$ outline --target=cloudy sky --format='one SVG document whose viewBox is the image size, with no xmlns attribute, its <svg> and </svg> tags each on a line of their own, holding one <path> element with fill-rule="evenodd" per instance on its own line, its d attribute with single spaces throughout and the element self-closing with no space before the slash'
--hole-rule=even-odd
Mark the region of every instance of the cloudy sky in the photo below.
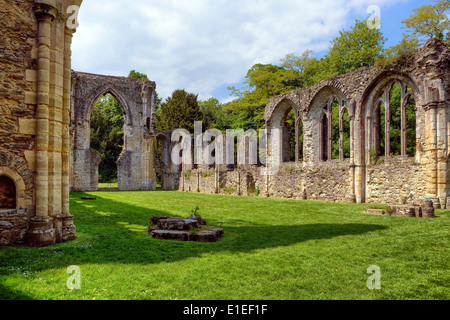
<svg viewBox="0 0 450 320">
<path fill-rule="evenodd" d="M 249 68 L 256 63 L 269 63 L 276 64 L 288 53 L 300 54 L 310 48 L 318 58 L 325 53 L 331 40 L 335 38 L 343 28 L 353 25 L 355 19 L 366 19 L 369 15 L 366 10 L 372 5 L 377 5 L 381 10 L 382 32 L 389 40 L 387 46 L 398 42 L 402 35 L 401 20 L 406 19 L 414 8 L 433 1 L 413 0 L 204 0 L 84 0 L 79 15 L 79 26 L 73 40 L 73 69 L 77 71 L 126 77 L 131 69 L 147 74 L 156 84 L 160 97 L 165 98 L 178 88 L 198 95 L 201 101 L 213 96 L 222 101 L 230 100 L 228 86 L 240 86 Z"/>
</svg>

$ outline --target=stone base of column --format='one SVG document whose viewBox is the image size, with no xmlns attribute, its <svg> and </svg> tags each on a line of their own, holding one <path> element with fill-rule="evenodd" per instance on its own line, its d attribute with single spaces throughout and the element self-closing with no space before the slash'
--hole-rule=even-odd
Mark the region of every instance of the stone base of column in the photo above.
<svg viewBox="0 0 450 320">
<path fill-rule="evenodd" d="M 41 218 L 43 217 L 35 217 L 31 219 L 27 236 L 28 240 L 28 245 L 32 247 L 44 247 L 63 242 L 75 240 L 76 238 L 76 228 L 74 224 L 74 220 L 73 215 L 67 214 L 65 215 L 60 215 L 53 217 Z"/>
<path fill-rule="evenodd" d="M 62 216 L 62 240 L 63 242 L 75 240 L 76 238 L 76 228 L 74 224 L 74 218 L 71 214 L 67 214 Z"/>
<path fill-rule="evenodd" d="M 35 217 L 30 220 L 28 235 L 28 245 L 32 247 L 44 247 L 49 246 L 55 244 L 55 237 L 54 218 L 47 218 Z"/>
</svg>

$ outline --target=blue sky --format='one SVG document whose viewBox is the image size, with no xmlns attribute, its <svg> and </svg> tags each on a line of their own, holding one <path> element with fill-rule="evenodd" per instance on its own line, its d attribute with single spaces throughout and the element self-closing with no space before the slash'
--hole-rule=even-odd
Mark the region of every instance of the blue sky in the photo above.
<svg viewBox="0 0 450 320">
<path fill-rule="evenodd" d="M 199 95 L 199 99 L 204 100 L 213 96 L 224 102 L 231 100 L 227 86 L 240 87 L 247 72 L 255 63 L 267 63 L 278 64 L 281 58 L 290 53 L 300 54 L 308 49 L 313 50 L 315 56 L 319 57 L 326 53 L 331 40 L 338 36 L 340 30 L 347 29 L 354 24 L 355 19 L 366 19 L 369 15 L 366 10 L 373 4 L 381 9 L 382 32 L 388 40 L 386 47 L 397 43 L 404 32 L 401 22 L 409 16 L 413 9 L 434 1 L 412 0 L 242 0 L 135 0 L 131 2 L 120 0 L 85 0 L 80 11 L 79 21 L 80 25 L 74 37 L 72 66 L 73 70 L 108 75 L 127 76 L 131 69 L 147 74 L 157 85 L 157 92 L 164 99 L 177 89 L 183 89 Z"/>
</svg>

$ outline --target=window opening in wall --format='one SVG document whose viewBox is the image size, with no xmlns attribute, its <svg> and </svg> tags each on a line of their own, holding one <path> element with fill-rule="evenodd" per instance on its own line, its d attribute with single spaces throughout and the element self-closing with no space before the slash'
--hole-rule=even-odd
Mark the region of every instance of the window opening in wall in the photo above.
<svg viewBox="0 0 450 320">
<path fill-rule="evenodd" d="M 390 154 L 394 156 L 398 156 L 402 154 L 401 129 L 401 95 L 402 97 L 401 88 L 396 81 L 392 86 L 389 97 L 390 101 Z"/>
<path fill-rule="evenodd" d="M 283 162 L 295 162 L 296 148 L 296 114 L 295 112 L 292 108 L 288 114 L 287 114 L 285 122 L 285 131 L 286 135 L 282 135 L 286 138 L 283 139 L 288 139 L 286 142 L 285 140 L 286 146 L 289 146 L 289 153 L 284 154 L 283 157 Z"/>
<path fill-rule="evenodd" d="M 0 210 L 9 210 L 16 209 L 16 188 L 15 184 L 13 180 L 6 176 L 2 175 L 1 177 L 0 175 Z"/>
<path fill-rule="evenodd" d="M 417 115 L 416 103 L 411 93 L 411 89 L 407 89 L 409 96 L 407 100 L 405 109 L 406 121 L 406 152 L 407 156 L 411 157 L 415 157 L 417 150 L 417 118 L 416 113 Z"/>
<path fill-rule="evenodd" d="M 350 120 L 349 113 L 347 108 L 344 108 L 343 111 L 341 122 L 341 126 L 342 128 L 340 129 L 341 133 L 342 144 L 340 148 L 342 149 L 341 152 L 343 158 L 348 160 L 351 156 L 351 139 L 350 134 L 351 136 Z"/>
</svg>

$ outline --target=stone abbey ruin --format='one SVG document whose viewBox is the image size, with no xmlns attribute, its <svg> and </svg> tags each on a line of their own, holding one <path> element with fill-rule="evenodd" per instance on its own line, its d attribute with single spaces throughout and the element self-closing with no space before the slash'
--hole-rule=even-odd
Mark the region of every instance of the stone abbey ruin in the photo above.
<svg viewBox="0 0 450 320">
<path fill-rule="evenodd" d="M 0 245 L 27 244 L 31 246 L 45 246 L 74 239 L 76 230 L 69 206 L 70 191 L 94 191 L 98 189 L 98 164 L 101 156 L 90 148 L 90 114 L 97 99 L 107 93 L 114 96 L 122 108 L 125 120 L 124 149 L 118 161 L 119 190 L 155 190 L 158 175 L 164 190 L 294 198 L 362 203 L 410 204 L 432 199 L 436 206 L 446 207 L 450 191 L 450 48 L 439 40 L 431 39 L 411 59 L 386 68 L 364 68 L 273 98 L 266 108 L 265 120 L 268 134 L 277 128 L 281 134 L 278 141 L 268 145 L 268 156 L 281 159 L 281 166 L 276 175 L 263 175 L 258 165 L 251 165 L 247 162 L 215 166 L 186 164 L 174 165 L 171 160 L 173 144 L 170 132 L 154 131 L 155 95 L 155 82 L 74 72 L 71 67 L 71 43 L 75 29 L 68 26 L 68 6 L 80 6 L 83 0 L 4 0 L 0 6 L 0 26 L 2 33 L 0 44 Z M 392 155 L 390 139 L 390 90 L 395 82 L 401 88 L 401 155 Z M 416 139 L 415 154 L 408 153 L 406 108 L 415 105 Z M 339 157 L 333 156 L 333 118 L 339 113 Z M 295 142 L 291 137 L 286 118 L 293 109 L 295 113 Z M 343 151 L 345 142 L 350 146 L 349 153 Z M 344 126 L 344 114 L 349 120 L 349 126 Z M 302 129 L 302 142 L 298 137 Z"/>
</svg>

